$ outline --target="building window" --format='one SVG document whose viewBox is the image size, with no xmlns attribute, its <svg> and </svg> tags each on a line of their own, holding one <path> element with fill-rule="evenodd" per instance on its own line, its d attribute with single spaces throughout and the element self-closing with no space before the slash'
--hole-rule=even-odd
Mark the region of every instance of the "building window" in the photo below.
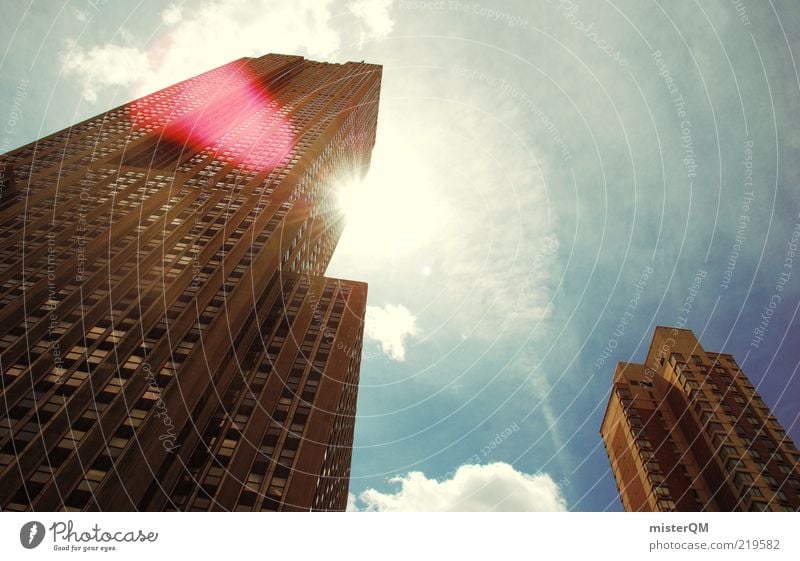
<svg viewBox="0 0 800 561">
<path fill-rule="evenodd" d="M 710 411 L 705 410 L 701 413 L 700 418 L 702 423 L 705 423 L 713 419 L 716 419 L 715 415 Z"/>
<path fill-rule="evenodd" d="M 663 511 L 671 511 L 675 509 L 675 504 L 673 500 L 669 499 L 661 499 L 657 501 L 659 509 Z"/>
<path fill-rule="evenodd" d="M 746 485 L 750 485 L 754 482 L 752 476 L 748 473 L 739 471 L 741 472 L 736 472 L 734 479 L 738 487 L 740 488 Z"/>
<path fill-rule="evenodd" d="M 770 475 L 763 475 L 764 480 L 766 481 L 773 490 L 778 489 L 779 486 L 777 481 L 776 478 Z"/>
<path fill-rule="evenodd" d="M 666 498 L 670 496 L 670 493 L 669 488 L 663 485 L 658 485 L 653 487 L 653 492 L 657 497 L 661 497 Z"/>
<path fill-rule="evenodd" d="M 726 462 L 726 467 L 729 472 L 733 472 L 738 468 L 743 467 L 741 466 L 741 462 L 738 458 L 734 458 L 729 460 Z"/>
<path fill-rule="evenodd" d="M 773 452 L 777 449 L 777 445 L 770 439 L 765 438 L 761 440 L 762 444 L 768 451 Z"/>
<path fill-rule="evenodd" d="M 746 496 L 755 497 L 761 497 L 764 495 L 758 487 L 752 486 L 745 490 L 745 494 Z"/>
<path fill-rule="evenodd" d="M 676 364 L 681 363 L 685 363 L 685 359 L 681 353 L 671 353 L 669 360 L 671 364 L 674 368 Z"/>
<path fill-rule="evenodd" d="M 655 472 L 657 473 L 661 471 L 659 463 L 655 461 L 651 460 L 646 462 L 645 462 L 644 466 L 647 471 L 651 472 Z"/>
</svg>

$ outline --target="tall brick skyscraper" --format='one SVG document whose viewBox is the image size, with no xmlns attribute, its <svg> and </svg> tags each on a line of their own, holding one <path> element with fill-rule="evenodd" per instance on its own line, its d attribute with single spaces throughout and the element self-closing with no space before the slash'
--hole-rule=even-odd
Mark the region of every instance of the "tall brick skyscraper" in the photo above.
<svg viewBox="0 0 800 561">
<path fill-rule="evenodd" d="M 628 511 L 785 511 L 800 509 L 800 454 L 731 355 L 704 351 L 691 331 L 666 327 L 657 327 L 644 364 L 619 363 L 613 381 L 613 387 L 601 431 L 624 508 Z"/>
<path fill-rule="evenodd" d="M 0 508 L 7 510 L 343 510 L 346 505 L 366 297 L 365 284 L 322 277 L 344 225 L 336 200 L 336 186 L 366 173 L 375 138 L 382 67 L 363 63 L 325 64 L 293 56 L 268 55 L 237 60 L 0 156 L 0 368 L 2 372 L 2 403 L 0 407 Z"/>
</svg>

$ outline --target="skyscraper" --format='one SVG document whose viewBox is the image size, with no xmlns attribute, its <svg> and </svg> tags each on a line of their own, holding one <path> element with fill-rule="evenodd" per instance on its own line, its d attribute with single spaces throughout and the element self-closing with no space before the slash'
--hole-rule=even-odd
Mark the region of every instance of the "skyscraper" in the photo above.
<svg viewBox="0 0 800 561">
<path fill-rule="evenodd" d="M 0 157 L 0 338 L 2 385 L 0 432 L 0 507 L 5 510 L 343 510 L 346 506 L 367 285 L 322 277 L 344 226 L 336 198 L 338 184 L 362 177 L 368 168 L 376 130 L 382 67 L 363 63 L 330 64 L 273 54 L 235 61 L 102 114 Z"/>
<path fill-rule="evenodd" d="M 601 433 L 625 511 L 763 511 L 793 511 L 800 508 L 800 454 L 731 355 L 705 351 L 691 331 L 657 326 L 644 364 L 618 363 L 608 406 L 601 427 Z"/>
</svg>

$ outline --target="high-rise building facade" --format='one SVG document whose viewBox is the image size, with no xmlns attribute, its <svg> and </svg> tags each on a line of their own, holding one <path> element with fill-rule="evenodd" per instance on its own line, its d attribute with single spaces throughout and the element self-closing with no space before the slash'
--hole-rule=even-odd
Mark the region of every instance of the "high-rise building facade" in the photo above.
<svg viewBox="0 0 800 561">
<path fill-rule="evenodd" d="M 0 157 L 0 370 L 3 376 L 0 415 L 0 508 L 7 510 L 342 510 L 346 507 L 367 285 L 322 277 L 342 231 L 344 217 L 337 203 L 337 186 L 365 175 L 376 136 L 381 67 L 364 63 L 326 64 L 295 56 L 267 55 L 240 59 L 107 112 Z"/>
<path fill-rule="evenodd" d="M 784 430 L 731 355 L 705 351 L 691 331 L 667 327 L 657 327 L 644 364 L 618 363 L 608 405 L 601 427 L 601 433 L 624 508 L 628 511 L 793 511 L 800 509 L 800 454 Z"/>
</svg>

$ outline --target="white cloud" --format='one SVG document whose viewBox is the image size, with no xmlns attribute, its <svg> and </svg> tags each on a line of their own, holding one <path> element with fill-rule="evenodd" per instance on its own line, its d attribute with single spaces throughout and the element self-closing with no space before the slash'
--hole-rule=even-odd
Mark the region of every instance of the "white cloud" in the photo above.
<svg viewBox="0 0 800 561">
<path fill-rule="evenodd" d="M 162 22 L 166 25 L 174 25 L 181 21 L 182 17 L 182 6 L 173 4 L 168 7 L 162 11 L 161 16 Z"/>
<path fill-rule="evenodd" d="M 390 8 L 392 4 L 392 0 L 353 0 L 348 6 L 351 13 L 360 21 L 364 28 L 360 33 L 360 44 L 369 39 L 381 39 L 387 36 L 393 28 L 394 22 L 390 14 Z"/>
<path fill-rule="evenodd" d="M 556 459 L 559 465 L 565 466 L 569 463 L 565 459 L 568 454 L 561 431 L 563 420 L 563 408 L 559 406 L 553 395 L 553 385 L 542 365 L 539 354 L 531 346 L 522 349 L 515 363 L 515 370 L 525 375 L 533 398 L 533 402 L 537 404 L 535 411 L 543 417 L 547 435 L 549 436 L 554 448 L 558 453 Z M 563 372 L 560 379 L 554 381 L 556 385 L 562 382 Z"/>
<path fill-rule="evenodd" d="M 351 512 L 358 511 L 357 504 L 357 500 L 356 496 L 352 493 L 348 492 L 348 499 L 347 504 L 346 511 Z"/>
<path fill-rule="evenodd" d="M 383 351 L 392 360 L 405 361 L 406 343 L 409 338 L 418 334 L 418 329 L 416 323 L 416 318 L 405 306 L 388 304 L 384 307 L 376 306 L 367 306 L 365 325 L 365 332 L 366 336 L 380 343 Z"/>
<path fill-rule="evenodd" d="M 394 493 L 382 493 L 374 489 L 369 489 L 359 494 L 358 499 L 364 510 L 377 511 L 565 511 L 567 506 L 558 486 L 548 474 L 531 475 L 518 471 L 508 463 L 498 462 L 486 465 L 461 465 L 450 480 L 439 481 L 429 478 L 423 472 L 411 472 L 406 475 L 393 478 L 389 482 L 400 485 L 400 489 Z"/>
<path fill-rule="evenodd" d="M 71 43 L 68 52 L 62 54 L 62 63 L 65 74 L 77 76 L 83 85 L 82 95 L 88 101 L 96 101 L 98 89 L 109 86 L 127 86 L 133 84 L 147 76 L 150 71 L 150 64 L 146 54 L 135 48 L 108 43 L 101 46 L 92 47 L 87 50 Z"/>
<path fill-rule="evenodd" d="M 232 0 L 211 0 L 194 5 L 191 13 L 182 13 L 179 7 L 172 5 L 161 13 L 162 22 L 171 26 L 167 36 L 146 48 L 135 48 L 112 43 L 86 48 L 70 45 L 68 52 L 62 55 L 65 74 L 81 81 L 85 100 L 94 101 L 100 88 L 111 86 L 133 86 L 135 95 L 146 94 L 243 56 L 259 56 L 271 52 L 304 55 L 327 60 L 340 46 L 340 33 L 332 27 L 331 0 L 300 0 L 275 4 L 266 0 L 243 2 Z"/>
<path fill-rule="evenodd" d="M 89 14 L 85 11 L 75 8 L 73 8 L 73 14 L 76 19 L 77 20 L 82 23 L 86 23 L 89 19 Z"/>
<path fill-rule="evenodd" d="M 434 175 L 438 184 L 449 190 L 459 190 L 448 194 L 452 210 L 458 217 L 441 238 L 441 269 L 447 274 L 440 281 L 450 288 L 440 299 L 448 310 L 455 310 L 451 316 L 459 328 L 473 337 L 494 340 L 503 332 L 530 333 L 553 315 L 551 286 L 557 270 L 559 241 L 554 233 L 555 217 L 546 187 L 547 165 L 536 149 L 513 135 L 513 124 L 527 118 L 515 108 L 504 109 L 492 107 L 485 113 L 481 104 L 470 107 L 453 104 L 444 108 L 451 123 L 459 123 L 450 134 L 452 141 L 436 155 L 451 165 L 440 167 Z M 448 183 L 444 175 L 449 171 L 458 173 L 462 180 Z"/>
</svg>

